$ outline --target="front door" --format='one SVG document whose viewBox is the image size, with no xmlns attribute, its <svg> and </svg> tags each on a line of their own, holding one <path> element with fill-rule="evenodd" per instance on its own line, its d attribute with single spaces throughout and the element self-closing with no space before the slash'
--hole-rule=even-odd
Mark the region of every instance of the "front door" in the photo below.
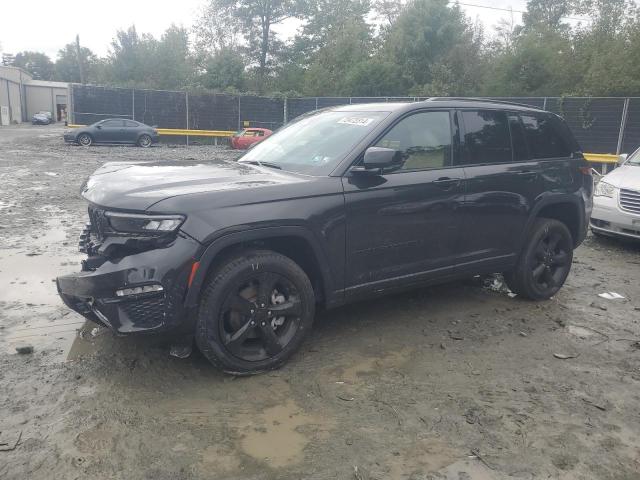
<svg viewBox="0 0 640 480">
<path fill-rule="evenodd" d="M 101 128 L 97 129 L 96 134 L 96 142 L 112 143 L 116 143 L 122 141 L 123 131 L 124 133 L 124 127 L 123 120 L 117 119 L 104 120 L 100 125 Z"/>
<path fill-rule="evenodd" d="M 417 282 L 432 276 L 445 275 L 452 272 L 456 259 L 460 225 L 458 207 L 463 200 L 463 169 L 453 166 L 453 148 L 450 112 L 429 110 L 411 114 L 398 122 L 374 145 L 402 151 L 404 163 L 399 168 L 373 176 L 346 175 L 343 180 L 345 194 L 347 231 L 346 246 L 347 259 L 346 274 L 347 294 L 356 294 L 364 290 L 383 288 L 385 283 L 392 280 L 395 285 L 399 280 L 408 283 Z"/>
</svg>

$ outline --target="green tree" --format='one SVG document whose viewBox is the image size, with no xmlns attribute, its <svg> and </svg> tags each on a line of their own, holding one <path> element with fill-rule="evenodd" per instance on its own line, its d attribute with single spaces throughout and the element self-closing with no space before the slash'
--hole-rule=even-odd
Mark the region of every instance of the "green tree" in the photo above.
<svg viewBox="0 0 640 480">
<path fill-rule="evenodd" d="M 152 59 L 156 44 L 155 40 L 144 35 L 140 37 L 134 25 L 125 30 L 121 30 L 117 31 L 116 36 L 112 41 L 111 46 L 111 51 L 108 58 L 110 68 L 107 70 L 110 76 L 110 80 L 116 84 L 129 86 L 144 85 L 150 83 L 148 74 L 151 69 L 147 67 L 152 63 Z"/>
<path fill-rule="evenodd" d="M 266 77 L 272 64 L 270 58 L 273 51 L 279 48 L 278 41 L 273 32 L 273 27 L 292 17 L 298 17 L 304 6 L 305 2 L 301 0 L 209 0 L 208 7 L 202 11 L 200 17 L 197 21 L 197 25 L 205 26 L 200 38 L 211 40 L 211 45 L 221 48 L 231 43 L 231 33 L 221 34 L 225 31 L 241 31 L 245 44 L 245 52 L 248 62 L 257 65 L 257 80 L 256 85 L 261 92 L 264 88 Z M 218 17 L 218 11 L 223 14 Z"/>
<path fill-rule="evenodd" d="M 67 82 L 81 83 L 81 68 L 85 75 L 85 81 L 92 82 L 98 82 L 105 81 L 103 77 L 97 75 L 99 61 L 95 54 L 89 49 L 85 47 L 81 47 L 78 55 L 76 43 L 69 43 L 58 51 L 57 59 L 55 65 L 55 80 Z"/>
<path fill-rule="evenodd" d="M 401 68 L 396 64 L 385 60 L 373 58 L 363 61 L 357 64 L 350 69 L 347 74 L 343 86 L 342 93 L 352 96 L 405 96 L 410 83 L 408 79 L 404 77 Z"/>
<path fill-rule="evenodd" d="M 50 58 L 45 54 L 40 52 L 26 51 L 16 54 L 13 62 L 13 66 L 20 67 L 27 71 L 32 75 L 34 79 L 41 80 L 53 80 L 55 73 L 54 65 Z"/>
<path fill-rule="evenodd" d="M 192 83 L 194 74 L 194 61 L 190 52 L 188 31 L 184 28 L 171 25 L 163 34 L 159 42 L 155 44 L 154 52 L 153 73 L 154 82 L 157 88 L 166 89 L 184 89 Z"/>
<path fill-rule="evenodd" d="M 409 2 L 390 29 L 384 47 L 387 59 L 398 64 L 413 83 L 415 92 L 430 94 L 431 90 L 446 91 L 456 95 L 463 95 L 475 92 L 482 81 L 482 30 L 472 26 L 458 6 L 448 6 L 447 0 L 414 0 Z"/>
<path fill-rule="evenodd" d="M 238 53 L 228 49 L 224 49 L 208 58 L 205 65 L 205 73 L 201 75 L 199 83 L 206 88 L 221 91 L 232 89 L 240 91 L 244 88 L 244 74 L 245 66 L 241 57 Z"/>
<path fill-rule="evenodd" d="M 524 31 L 553 32 L 563 32 L 568 30 L 568 24 L 563 21 L 571 14 L 572 14 L 575 8 L 575 4 L 573 0 L 529 0 L 527 3 L 527 12 L 522 15 Z"/>
<path fill-rule="evenodd" d="M 322 95 L 351 94 L 347 79 L 350 70 L 357 65 L 370 59 L 373 48 L 372 29 L 365 19 L 371 10 L 369 0 L 346 0 L 339 2 L 332 0 L 316 0 L 308 4 L 305 18 L 306 22 L 294 45 L 297 50 L 299 60 L 305 68 L 303 90 L 308 95 Z"/>
</svg>

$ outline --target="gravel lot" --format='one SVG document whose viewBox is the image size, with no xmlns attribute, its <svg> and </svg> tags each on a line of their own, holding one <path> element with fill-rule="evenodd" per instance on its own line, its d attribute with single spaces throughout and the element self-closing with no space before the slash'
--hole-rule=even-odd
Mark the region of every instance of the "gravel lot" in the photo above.
<svg viewBox="0 0 640 480">
<path fill-rule="evenodd" d="M 87 149 L 62 144 L 60 126 L 0 128 L 0 479 L 413 479 L 638 479 L 640 473 L 640 245 L 589 237 L 576 253 L 572 273 L 557 298 L 535 304 L 507 295 L 496 279 L 474 279 L 361 303 L 320 314 L 309 340 L 287 366 L 274 373 L 239 379 L 216 372 L 197 351 L 187 360 L 169 358 L 166 337 L 115 337 L 64 308 L 51 281 L 57 274 L 78 270 L 77 238 L 86 219 L 86 206 L 78 193 L 83 180 L 103 162 L 115 159 L 203 159 L 236 154 L 221 147 L 95 147 Z M 597 296 L 606 290 L 622 294 L 625 300 L 606 300 Z M 33 354 L 17 355 L 15 347 L 33 345 Z"/>
</svg>

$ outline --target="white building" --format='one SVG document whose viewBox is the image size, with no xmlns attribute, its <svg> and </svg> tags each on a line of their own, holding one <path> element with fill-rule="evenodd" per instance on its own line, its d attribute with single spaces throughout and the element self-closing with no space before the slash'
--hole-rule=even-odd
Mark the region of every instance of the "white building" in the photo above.
<svg viewBox="0 0 640 480">
<path fill-rule="evenodd" d="M 21 68 L 16 67 L 0 66 L 0 125 L 5 125 L 30 121 L 34 113 L 41 111 L 51 112 L 54 121 L 61 121 L 66 117 L 69 95 L 69 83 L 34 80 L 30 74 Z"/>
</svg>

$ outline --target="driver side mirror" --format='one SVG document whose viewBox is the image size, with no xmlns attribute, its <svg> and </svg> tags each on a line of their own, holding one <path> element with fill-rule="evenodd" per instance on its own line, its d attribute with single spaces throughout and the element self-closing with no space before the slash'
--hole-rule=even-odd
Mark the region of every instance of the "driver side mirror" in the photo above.
<svg viewBox="0 0 640 480">
<path fill-rule="evenodd" d="M 622 165 L 626 162 L 628 158 L 628 154 L 624 153 L 618 156 L 617 163 L 616 161 L 617 166 L 621 166 Z"/>
<path fill-rule="evenodd" d="M 357 165 L 350 170 L 354 173 L 365 174 L 372 174 L 377 175 L 381 174 L 384 169 L 394 167 L 398 167 L 402 165 L 402 154 L 400 151 L 388 148 L 380 147 L 369 147 L 364 154 L 363 165 Z"/>
</svg>

